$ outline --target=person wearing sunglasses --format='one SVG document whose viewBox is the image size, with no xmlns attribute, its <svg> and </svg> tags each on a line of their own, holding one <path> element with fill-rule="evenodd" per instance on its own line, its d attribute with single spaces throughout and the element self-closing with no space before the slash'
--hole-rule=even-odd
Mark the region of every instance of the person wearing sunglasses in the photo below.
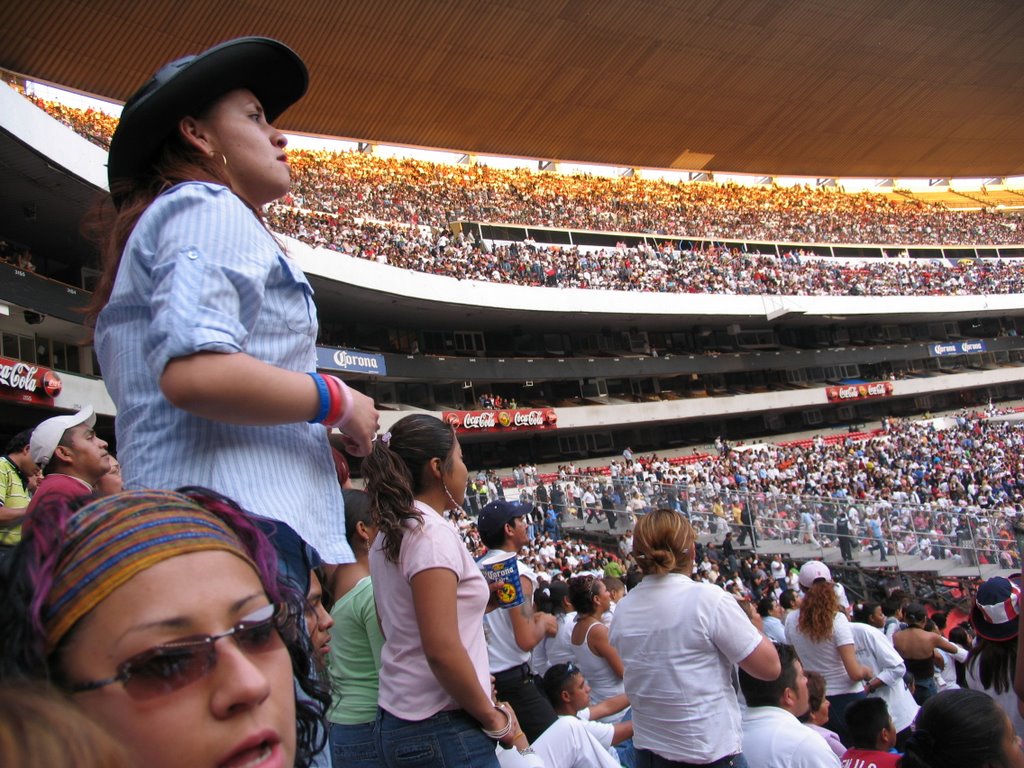
<svg viewBox="0 0 1024 768">
<path fill-rule="evenodd" d="M 132 764 L 155 768 L 259 765 L 268 768 L 305 767 L 326 741 L 320 726 L 330 694 L 314 674 L 309 640 L 294 625 L 302 615 L 302 597 L 279 586 L 274 548 L 252 520 L 239 506 L 202 488 L 181 491 L 134 491 L 101 498 L 79 507 L 63 502 L 39 509 L 13 555 L 8 579 L 0 589 L 0 680 L 52 681 L 129 752 Z"/>
</svg>

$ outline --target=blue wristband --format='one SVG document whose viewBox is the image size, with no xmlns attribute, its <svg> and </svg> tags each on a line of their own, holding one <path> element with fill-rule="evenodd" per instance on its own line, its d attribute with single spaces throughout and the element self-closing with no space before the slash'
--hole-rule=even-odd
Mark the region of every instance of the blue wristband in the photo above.
<svg viewBox="0 0 1024 768">
<path fill-rule="evenodd" d="M 319 396 L 319 408 L 316 416 L 307 423 L 313 424 L 321 423 L 326 419 L 329 409 L 330 401 L 330 397 L 327 384 L 320 374 L 313 372 L 306 373 L 313 379 L 316 384 Z"/>
</svg>

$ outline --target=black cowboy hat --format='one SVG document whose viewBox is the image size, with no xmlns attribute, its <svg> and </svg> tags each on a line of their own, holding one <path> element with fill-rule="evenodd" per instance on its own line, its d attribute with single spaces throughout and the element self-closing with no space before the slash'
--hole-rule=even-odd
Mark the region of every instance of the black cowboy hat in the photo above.
<svg viewBox="0 0 1024 768">
<path fill-rule="evenodd" d="M 308 73 L 304 63 L 289 47 L 275 40 L 259 37 L 243 37 L 223 42 L 199 54 L 186 56 L 165 65 L 125 103 L 118 126 L 113 135 L 108 158 L 108 180 L 113 191 L 115 182 L 135 178 L 143 174 L 153 161 L 159 147 L 175 129 L 180 119 L 197 112 L 221 96 L 235 89 L 247 88 L 259 99 L 268 122 L 272 122 L 286 109 L 304 95 L 308 85 Z"/>
</svg>

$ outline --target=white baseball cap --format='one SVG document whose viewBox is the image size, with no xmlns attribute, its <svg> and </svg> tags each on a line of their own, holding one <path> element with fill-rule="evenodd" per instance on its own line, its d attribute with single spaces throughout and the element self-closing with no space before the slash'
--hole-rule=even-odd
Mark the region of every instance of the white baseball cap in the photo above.
<svg viewBox="0 0 1024 768">
<path fill-rule="evenodd" d="M 75 414 L 53 417 L 42 422 L 34 429 L 30 441 L 30 453 L 34 462 L 41 468 L 46 466 L 66 431 L 83 423 L 90 427 L 95 426 L 96 418 L 92 406 L 86 406 Z"/>
<path fill-rule="evenodd" d="M 803 589 L 807 590 L 819 579 L 823 579 L 831 583 L 832 579 L 829 568 L 821 561 L 812 560 L 807 562 L 800 568 L 798 580 L 800 585 Z"/>
</svg>

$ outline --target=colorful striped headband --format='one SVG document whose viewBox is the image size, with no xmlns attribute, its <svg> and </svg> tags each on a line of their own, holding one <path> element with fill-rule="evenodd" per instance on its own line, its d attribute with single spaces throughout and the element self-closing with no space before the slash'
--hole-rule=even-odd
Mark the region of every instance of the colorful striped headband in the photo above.
<svg viewBox="0 0 1024 768">
<path fill-rule="evenodd" d="M 168 491 L 131 491 L 101 499 L 84 506 L 69 518 L 65 527 L 63 547 L 54 571 L 52 586 L 42 606 L 42 618 L 47 654 L 51 653 L 75 624 L 115 590 L 135 575 L 167 559 L 192 552 L 222 550 L 236 555 L 258 570 L 250 555 L 234 531 L 220 518 L 181 494 Z"/>
</svg>

